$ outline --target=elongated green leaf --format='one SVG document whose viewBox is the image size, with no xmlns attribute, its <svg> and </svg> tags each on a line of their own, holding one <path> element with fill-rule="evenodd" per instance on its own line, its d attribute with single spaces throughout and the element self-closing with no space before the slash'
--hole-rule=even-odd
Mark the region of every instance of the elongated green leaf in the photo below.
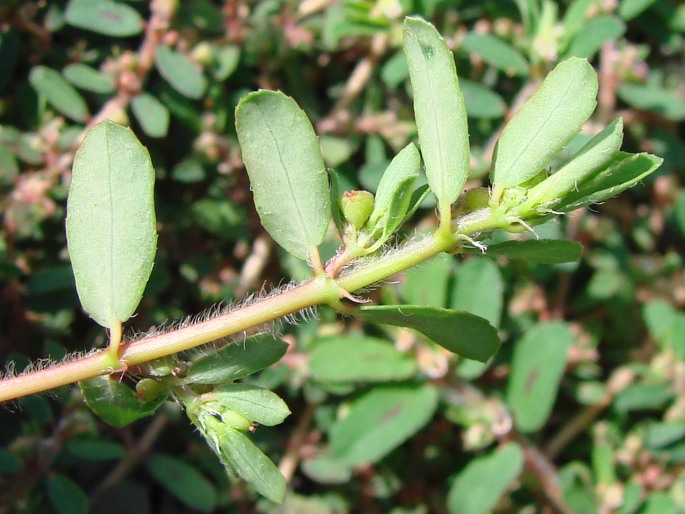
<svg viewBox="0 0 685 514">
<path fill-rule="evenodd" d="M 187 506 L 203 512 L 209 512 L 215 508 L 217 499 L 217 492 L 211 483 L 197 469 L 181 460 L 165 455 L 153 455 L 146 460 L 147 467 L 152 476 L 170 493 Z"/>
<path fill-rule="evenodd" d="M 244 433 L 231 429 L 226 429 L 220 442 L 221 456 L 237 473 L 240 477 L 251 485 L 258 492 L 273 502 L 280 503 L 284 502 L 287 486 L 285 480 L 273 462 L 260 451 Z"/>
<path fill-rule="evenodd" d="M 148 153 L 129 129 L 106 120 L 89 131 L 75 157 L 67 208 L 66 230 L 69 252 L 75 277 L 78 294 L 85 311 L 102 326 L 111 327 L 130 318 L 139 304 L 153 266 L 157 239 L 153 192 L 155 174 Z"/>
<path fill-rule="evenodd" d="M 309 369 L 313 378 L 322 382 L 377 382 L 408 379 L 414 375 L 416 367 L 413 359 L 403 354 L 387 341 L 371 337 L 349 336 L 331 336 L 316 342 L 310 356 Z"/>
<path fill-rule="evenodd" d="M 514 412 L 516 426 L 523 432 L 532 432 L 538 430 L 546 421 L 552 409 L 567 360 L 567 352 L 573 341 L 573 337 L 567 325 L 561 322 L 552 322 L 537 325 L 526 334 L 523 339 L 515 344 L 512 368 L 507 390 L 507 400 Z"/>
<path fill-rule="evenodd" d="M 241 100 L 236 110 L 236 127 L 257 210 L 264 227 L 276 242 L 297 258 L 306 259 L 309 253 L 324 240 L 330 217 L 330 203 L 327 176 L 317 137 L 309 120 L 293 99 L 279 92 L 259 91 L 248 95 Z"/>
<path fill-rule="evenodd" d="M 370 231 L 385 240 L 398 229 L 404 219 L 411 202 L 413 189 L 420 172 L 421 159 L 418 150 L 414 144 L 410 144 L 396 155 L 384 173 L 376 192 L 374 207 L 373 211 L 367 223 Z"/>
<path fill-rule="evenodd" d="M 357 310 L 356 316 L 378 323 L 411 328 L 420 332 L 435 342 L 453 352 L 468 358 L 484 362 L 494 355 L 499 347 L 500 343 L 497 332 L 487 320 L 466 312 L 447 309 L 409 305 L 397 305 L 395 306 L 364 306 Z"/>
<path fill-rule="evenodd" d="M 62 76 L 58 71 L 44 66 L 36 66 L 32 68 L 29 77 L 29 81 L 34 90 L 45 98 L 49 104 L 62 114 L 76 121 L 83 122 L 88 115 L 88 109 L 86 103 L 80 95 Z"/>
<path fill-rule="evenodd" d="M 188 98 L 195 99 L 201 98 L 205 91 L 207 82 L 202 72 L 189 58 L 182 54 L 174 51 L 165 46 L 159 46 L 155 54 L 155 61 L 157 69 L 165 80 L 177 91 Z"/>
<path fill-rule="evenodd" d="M 666 89 L 656 81 L 652 80 L 644 84 L 629 83 L 625 83 L 619 86 L 617 93 L 618 97 L 631 106 L 638 109 L 655 112 L 672 121 L 681 121 L 685 119 L 685 97 L 676 90 Z"/>
<path fill-rule="evenodd" d="M 134 97 L 131 102 L 131 108 L 138 122 L 146 134 L 151 137 L 160 138 L 166 136 L 168 129 L 170 114 L 166 106 L 155 97 L 147 93 L 143 93 Z"/>
<path fill-rule="evenodd" d="M 70 0 L 64 15 L 66 22 L 76 27 L 112 37 L 129 37 L 140 33 L 143 28 L 142 19 L 136 10 L 126 4 L 109 0 Z"/>
<path fill-rule="evenodd" d="M 273 426 L 281 423 L 291 412 L 283 400 L 274 393 L 269 390 L 245 384 L 233 383 L 220 386 L 207 396 L 215 399 L 224 406 L 240 414 L 249 420 L 267 426 Z"/>
<path fill-rule="evenodd" d="M 462 42 L 461 49 L 479 56 L 488 64 L 504 72 L 508 75 L 527 76 L 529 71 L 529 64 L 520 52 L 510 44 L 491 34 L 485 34 L 471 33 L 466 36 Z"/>
<path fill-rule="evenodd" d="M 415 18 L 406 18 L 404 25 L 404 51 L 408 64 L 414 99 L 414 109 L 422 155 L 430 188 L 436 196 L 442 215 L 446 215 L 449 205 L 454 202 L 461 193 L 469 173 L 470 156 L 468 134 L 467 115 L 463 97 L 459 87 L 453 55 L 442 38 L 433 26 L 422 20 Z"/>
<path fill-rule="evenodd" d="M 100 376 L 79 383 L 82 394 L 87 404 L 99 417 L 112 426 L 120 428 L 129 424 L 138 419 L 152 415 L 162 405 L 167 398 L 163 395 L 149 401 L 142 401 L 130 387 L 114 378 L 107 376 Z"/>
<path fill-rule="evenodd" d="M 619 7 L 618 12 L 621 17 L 626 20 L 629 20 L 634 18 L 640 14 L 654 3 L 655 3 L 655 0 L 622 0 Z"/>
<path fill-rule="evenodd" d="M 552 208 L 559 200 L 565 198 L 567 194 L 578 188 L 579 184 L 608 164 L 619 150 L 623 139 L 623 123 L 621 118 L 617 118 L 602 131 L 591 139 L 579 152 L 572 157 L 570 161 L 549 177 L 529 190 L 526 196 L 527 198 L 519 212 L 539 204 L 548 205 Z"/>
<path fill-rule="evenodd" d="M 491 453 L 474 459 L 460 472 L 450 490 L 448 497 L 448 507 L 450 512 L 454 514 L 485 514 L 492 511 L 500 498 L 522 472 L 524 461 L 524 455 L 519 445 L 511 442 Z"/>
<path fill-rule="evenodd" d="M 65 67 L 63 71 L 64 77 L 73 84 L 81 89 L 97 93 L 106 94 L 115 91 L 115 86 L 113 78 L 83 63 L 72 63 Z"/>
<path fill-rule="evenodd" d="M 582 26 L 575 35 L 569 47 L 564 54 L 569 57 L 572 56 L 591 59 L 601 48 L 607 42 L 617 39 L 625 32 L 626 28 L 625 23 L 620 19 L 614 16 L 601 16 L 592 19 Z"/>
<path fill-rule="evenodd" d="M 574 241 L 560 240 L 531 239 L 522 241 L 510 241 L 488 246 L 487 254 L 493 256 L 504 256 L 526 260 L 530 262 L 553 264 L 556 263 L 573 262 L 578 260 L 582 254 L 583 246 L 579 243 Z"/>
<path fill-rule="evenodd" d="M 87 496 L 78 484 L 65 476 L 61 475 L 49 476 L 46 483 L 48 496 L 52 505 L 58 514 L 87 514 L 89 506 L 89 501 Z"/>
<path fill-rule="evenodd" d="M 288 347 L 286 343 L 268 333 L 262 333 L 249 338 L 244 341 L 235 342 L 227 345 L 216 352 L 199 359 L 192 364 L 187 373 L 186 380 L 191 383 L 206 384 L 218 384 L 236 380 L 247 376 L 267 367 L 276 362 L 284 355 Z"/>
<path fill-rule="evenodd" d="M 516 186 L 530 179 L 547 166 L 563 148 L 578 132 L 595 109 L 598 83 L 596 74 L 587 61 L 575 57 L 561 63 L 549 74 L 540 87 L 516 114 L 506 126 L 497 145 L 491 172 L 491 181 L 497 190 Z"/>
<path fill-rule="evenodd" d="M 564 211 L 591 204 L 601 202 L 617 195 L 648 176 L 661 166 L 663 159 L 653 155 L 644 153 L 638 154 L 631 154 L 619 152 L 605 168 L 578 185 L 578 189 L 566 195 L 562 204 L 556 208 Z"/>
<path fill-rule="evenodd" d="M 365 394 L 353 403 L 346 417 L 333 427 L 331 434 L 331 445 L 333 454 L 348 465 L 353 466 L 377 462 L 421 429 L 433 416 L 437 407 L 438 395 L 436 388 L 427 385 L 417 386 L 378 387 Z"/>
</svg>

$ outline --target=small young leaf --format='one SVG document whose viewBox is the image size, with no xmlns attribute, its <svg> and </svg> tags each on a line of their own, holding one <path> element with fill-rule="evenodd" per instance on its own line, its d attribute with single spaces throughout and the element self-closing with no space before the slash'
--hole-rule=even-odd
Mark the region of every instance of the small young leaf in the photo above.
<svg viewBox="0 0 685 514">
<path fill-rule="evenodd" d="M 186 56 L 172 50 L 168 47 L 164 46 L 159 46 L 155 54 L 155 61 L 157 69 L 164 79 L 178 92 L 187 97 L 195 100 L 201 98 L 204 93 L 207 86 L 207 82 L 201 70 Z"/>
<path fill-rule="evenodd" d="M 126 4 L 109 0 L 70 0 L 66 8 L 64 15 L 66 22 L 76 27 L 112 37 L 127 37 L 139 34 L 143 28 L 142 19 L 136 10 Z"/>
<path fill-rule="evenodd" d="M 330 217 L 330 201 L 326 171 L 316 135 L 310 121 L 292 98 L 278 92 L 264 90 L 252 93 L 241 99 L 236 110 L 236 127 L 252 189 L 256 208 L 264 227 L 276 242 L 294 256 L 304 260 L 324 240 Z"/>
<path fill-rule="evenodd" d="M 576 189 L 586 179 L 608 164 L 619 150 L 623 139 L 623 123 L 621 118 L 617 118 L 602 131 L 585 144 L 569 161 L 556 172 L 549 177 L 530 189 L 526 195 L 526 200 L 520 208 L 519 212 L 537 205 L 549 205 L 551 209 L 557 201 L 565 198 L 567 194 Z"/>
<path fill-rule="evenodd" d="M 582 244 L 574 241 L 561 240 L 531 239 L 532 240 L 514 241 L 508 241 L 501 243 L 488 246 L 487 254 L 491 256 L 506 256 L 512 258 L 522 259 L 530 262 L 552 264 L 570 262 L 574 262 L 580 259 L 583 248 Z"/>
<path fill-rule="evenodd" d="M 411 143 L 395 156 L 383 175 L 377 189 L 373 211 L 367 223 L 370 232 L 383 241 L 387 240 L 400 226 L 404 219 L 410 206 L 414 184 L 420 173 L 421 158 L 416 146 Z"/>
<path fill-rule="evenodd" d="M 606 167 L 578 185 L 577 190 L 570 192 L 556 208 L 563 211 L 571 210 L 583 206 L 604 201 L 617 195 L 652 173 L 661 166 L 663 159 L 653 155 L 644 153 L 634 154 L 619 152 Z"/>
<path fill-rule="evenodd" d="M 414 360 L 398 351 L 393 345 L 386 341 L 372 337 L 350 336 L 330 336 L 315 342 L 310 356 L 309 369 L 313 379 L 323 382 L 381 382 L 393 380 L 404 380 L 412 377 L 416 370 Z"/>
<path fill-rule="evenodd" d="M 84 90 L 102 94 L 112 93 L 115 89 L 114 80 L 109 76 L 83 63 L 71 63 L 63 69 L 63 74 L 66 79 L 77 87 Z"/>
<path fill-rule="evenodd" d="M 208 384 L 217 384 L 236 380 L 252 374 L 271 365 L 279 360 L 285 353 L 288 347 L 286 343 L 268 333 L 261 333 L 242 341 L 229 344 L 214 353 L 201 358 L 192 363 L 187 373 L 186 379 L 189 383 Z"/>
<path fill-rule="evenodd" d="M 454 514 L 485 514 L 492 511 L 500 498 L 522 472 L 524 461 L 524 456 L 519 444 L 511 442 L 491 453 L 473 459 L 457 476 L 450 490 L 447 500 L 449 511 Z"/>
<path fill-rule="evenodd" d="M 130 318 L 139 304 L 153 266 L 157 240 L 153 190 L 155 176 L 148 152 L 139 142 L 131 130 L 106 120 L 89 131 L 75 157 L 67 208 L 66 230 L 69 251 L 79 296 L 85 311 L 103 327 L 112 327 Z"/>
<path fill-rule="evenodd" d="M 165 394 L 146 402 L 140 400 L 132 389 L 122 382 L 108 376 L 100 376 L 79 383 L 82 394 L 88 406 L 101 418 L 110 425 L 119 428 L 123 427 L 138 419 L 152 415 L 166 400 Z"/>
<path fill-rule="evenodd" d="M 518 429 L 526 433 L 535 431 L 544 425 L 552 409 L 567 360 L 567 352 L 573 341 L 573 336 L 565 322 L 551 322 L 537 325 L 532 329 L 518 342 L 514 346 L 514 353 L 507 391 L 507 400 L 516 415 L 515 422 Z"/>
<path fill-rule="evenodd" d="M 152 476 L 170 493 L 188 507 L 204 512 L 209 512 L 215 509 L 217 498 L 217 492 L 213 485 L 194 467 L 178 459 L 165 455 L 154 455 L 145 460 L 147 467 Z"/>
<path fill-rule="evenodd" d="M 334 455 L 350 466 L 355 466 L 377 462 L 417 432 L 431 420 L 437 407 L 438 393 L 434 387 L 427 385 L 419 386 L 384 386 L 375 388 L 362 396 L 352 404 L 346 417 L 334 426 L 331 432 L 331 447 Z"/>
<path fill-rule="evenodd" d="M 151 137 L 158 138 L 165 137 L 168 131 L 169 119 L 169 109 L 155 97 L 147 93 L 143 93 L 134 97 L 131 102 L 131 107 L 136 119 L 146 134 Z"/>
<path fill-rule="evenodd" d="M 565 56 L 570 57 L 572 56 L 591 59 L 601 48 L 607 42 L 618 39 L 625 32 L 626 28 L 625 23 L 617 17 L 608 15 L 594 18 L 585 23 L 575 35 L 569 47 L 565 52 Z"/>
<path fill-rule="evenodd" d="M 53 475 L 48 478 L 46 483 L 48 496 L 52 505 L 58 514 L 87 514 L 89 507 L 89 501 L 87 496 L 78 484 L 65 476 L 61 475 Z"/>
<path fill-rule="evenodd" d="M 282 423 L 291 412 L 283 400 L 274 393 L 269 390 L 245 384 L 234 383 L 222 385 L 206 396 L 218 401 L 224 406 L 240 414 L 249 420 L 267 426 L 272 426 Z"/>
<path fill-rule="evenodd" d="M 29 81 L 34 90 L 45 98 L 49 104 L 62 114 L 78 122 L 84 122 L 88 114 L 88 109 L 86 103 L 78 92 L 64 79 L 60 73 L 53 69 L 41 65 L 33 67 L 29 76 Z"/>
<path fill-rule="evenodd" d="M 258 492 L 275 503 L 282 503 L 285 498 L 287 485 L 283 476 L 273 462 L 261 452 L 244 433 L 229 428 L 224 430 L 219 442 L 222 460 L 231 466 L 241 478 L 251 485 Z"/>
<path fill-rule="evenodd" d="M 497 332 L 487 320 L 465 312 L 446 309 L 413 305 L 363 306 L 356 311 L 355 316 L 363 318 L 373 322 L 411 328 L 419 332 L 447 349 L 464 357 L 484 362 L 494 355 L 499 347 L 500 343 Z"/>
<path fill-rule="evenodd" d="M 491 179 L 496 191 L 516 186 L 530 179 L 549 164 L 563 148 L 578 132 L 595 109 L 598 83 L 596 74 L 588 62 L 582 59 L 572 58 L 561 63 L 549 74 L 540 87 L 507 124 L 498 142 L 493 160 Z"/>
<path fill-rule="evenodd" d="M 485 34 L 471 33 L 466 36 L 462 42 L 461 49 L 479 56 L 488 64 L 502 71 L 508 75 L 519 76 L 527 76 L 529 72 L 529 64 L 521 53 L 515 48 L 508 43 L 497 37 L 491 34 Z"/>
<path fill-rule="evenodd" d="M 404 50 L 408 64 L 414 99 L 414 109 L 422 155 L 430 187 L 437 198 L 441 214 L 446 217 L 450 205 L 454 202 L 461 193 L 469 173 L 470 159 L 467 118 L 466 110 L 463 97 L 459 87 L 453 55 L 445 42 L 432 25 L 420 19 L 407 17 L 404 23 Z"/>
</svg>

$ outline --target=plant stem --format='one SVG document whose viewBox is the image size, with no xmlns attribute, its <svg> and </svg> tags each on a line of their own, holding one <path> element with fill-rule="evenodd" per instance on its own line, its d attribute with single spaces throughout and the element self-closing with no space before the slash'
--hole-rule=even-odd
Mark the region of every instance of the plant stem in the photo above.
<svg viewBox="0 0 685 514">
<path fill-rule="evenodd" d="M 415 241 L 381 258 L 371 259 L 365 264 L 336 278 L 326 275 L 321 275 L 282 293 L 183 328 L 120 344 L 118 358 L 106 349 L 92 355 L 45 369 L 27 373 L 0 381 L 0 402 L 10 400 L 84 380 L 115 371 L 124 371 L 129 367 L 162 357 L 182 352 L 207 343 L 231 336 L 301 310 L 321 304 L 336 305 L 350 293 L 381 281 L 443 252 L 454 251 L 458 246 L 460 236 L 486 231 L 501 226 L 501 216 L 494 214 L 459 223 L 455 234 L 439 229 L 429 237 Z"/>
</svg>

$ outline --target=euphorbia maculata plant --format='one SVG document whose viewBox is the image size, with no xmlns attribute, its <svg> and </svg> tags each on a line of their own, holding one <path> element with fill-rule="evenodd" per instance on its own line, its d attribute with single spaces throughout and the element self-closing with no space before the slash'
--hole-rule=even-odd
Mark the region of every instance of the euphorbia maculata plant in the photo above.
<svg viewBox="0 0 685 514">
<path fill-rule="evenodd" d="M 153 199 L 154 172 L 148 153 L 129 129 L 106 120 L 89 131 L 75 158 L 66 225 L 69 251 L 81 303 L 86 312 L 109 332 L 109 348 L 44 369 L 11 377 L 0 382 L 0 400 L 5 401 L 79 381 L 88 406 L 112 425 L 121 426 L 152 413 L 167 400 L 179 402 L 222 462 L 268 498 L 279 503 L 285 496 L 286 483 L 274 464 L 252 443 L 247 433 L 254 423 L 271 426 L 282 422 L 291 411 L 274 392 L 236 381 L 271 365 L 283 356 L 288 346 L 276 335 L 259 329 L 270 321 L 324 304 L 346 315 L 378 323 L 412 328 L 460 356 L 485 362 L 494 355 L 500 344 L 497 331 L 483 318 L 461 311 L 417 305 L 370 305 L 358 292 L 444 252 L 455 254 L 473 250 L 551 262 L 577 260 L 581 245 L 570 241 L 529 239 L 487 246 L 488 237 L 495 231 L 533 232 L 535 226 L 557 215 L 611 198 L 655 171 L 663 160 L 651 155 L 622 153 L 622 120 L 616 119 L 555 170 L 561 150 L 578 134 L 595 109 L 599 81 L 588 61 L 572 57 L 558 65 L 506 126 L 496 146 L 490 174 L 491 186 L 463 191 L 469 172 L 470 154 L 466 111 L 451 51 L 432 25 L 414 17 L 404 22 L 404 49 L 412 87 L 418 140 L 401 150 L 387 167 L 375 195 L 365 191 L 339 192 L 334 172 L 327 171 L 313 126 L 294 100 L 279 92 L 263 90 L 247 94 L 236 107 L 236 128 L 261 224 L 276 242 L 296 258 L 306 260 L 312 271 L 311 279 L 279 290 L 255 302 L 222 310 L 206 319 L 125 340 L 121 327 L 136 311 L 150 274 L 156 250 L 155 213 Z M 436 196 L 438 221 L 435 231 L 388 244 L 429 193 Z M 343 243 L 334 257 L 324 264 L 318 251 L 333 220 Z M 185 351 L 217 341 L 224 341 L 194 356 Z M 135 391 L 119 379 L 126 372 L 138 384 Z M 416 187 L 423 169 L 428 186 Z M 233 335 L 239 335 L 240 344 L 230 344 Z"/>
</svg>

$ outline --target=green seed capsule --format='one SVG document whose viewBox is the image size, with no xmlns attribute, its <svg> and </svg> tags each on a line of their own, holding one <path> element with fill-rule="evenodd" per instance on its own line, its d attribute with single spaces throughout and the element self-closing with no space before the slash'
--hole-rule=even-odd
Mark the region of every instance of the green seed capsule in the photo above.
<svg viewBox="0 0 685 514">
<path fill-rule="evenodd" d="M 344 193 L 340 200 L 340 206 L 343 217 L 358 231 L 362 228 L 372 214 L 374 206 L 374 195 L 367 191 L 362 190 L 360 191 L 349 191 Z"/>
<path fill-rule="evenodd" d="M 468 190 L 465 194 L 464 201 L 468 212 L 471 212 L 488 207 L 490 199 L 490 193 L 487 188 L 479 187 Z"/>
<path fill-rule="evenodd" d="M 136 383 L 136 393 L 142 400 L 147 401 L 157 398 L 161 392 L 162 388 L 161 384 L 156 380 L 149 378 L 145 378 Z"/>
</svg>

